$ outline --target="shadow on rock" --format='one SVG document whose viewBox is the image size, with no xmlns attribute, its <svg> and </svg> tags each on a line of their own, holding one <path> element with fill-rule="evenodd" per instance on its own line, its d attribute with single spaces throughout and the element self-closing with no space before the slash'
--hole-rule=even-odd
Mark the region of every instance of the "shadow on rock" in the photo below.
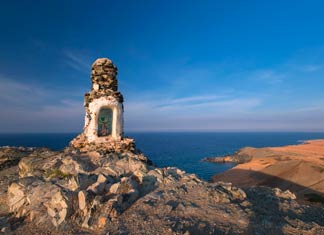
<svg viewBox="0 0 324 235">
<path fill-rule="evenodd" d="M 303 234 L 323 234 L 324 218 L 323 208 L 324 198 L 322 193 L 287 180 L 282 179 L 279 177 L 269 175 L 258 172 L 233 169 L 233 175 L 239 176 L 242 175 L 249 177 L 244 177 L 244 181 L 240 182 L 239 179 L 234 180 L 233 185 L 243 188 L 247 195 L 248 206 L 242 206 L 242 208 L 250 213 L 249 221 L 249 225 L 247 229 L 247 234 L 298 234 L 308 226 L 307 233 Z M 303 203 L 299 205 L 298 201 Z"/>
</svg>

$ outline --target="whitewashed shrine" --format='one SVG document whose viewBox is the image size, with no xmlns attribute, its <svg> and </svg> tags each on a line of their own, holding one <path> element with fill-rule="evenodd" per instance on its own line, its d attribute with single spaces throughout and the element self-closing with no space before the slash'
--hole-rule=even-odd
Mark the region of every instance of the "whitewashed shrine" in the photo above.
<svg viewBox="0 0 324 235">
<path fill-rule="evenodd" d="M 118 91 L 117 72 L 117 67 L 112 62 L 112 61 L 106 58 L 99 58 L 92 64 L 91 76 L 92 86 L 90 92 L 85 94 L 84 106 L 85 106 L 86 113 L 85 117 L 84 134 L 88 143 L 103 143 L 112 140 L 121 140 L 123 136 L 123 95 Z"/>
</svg>

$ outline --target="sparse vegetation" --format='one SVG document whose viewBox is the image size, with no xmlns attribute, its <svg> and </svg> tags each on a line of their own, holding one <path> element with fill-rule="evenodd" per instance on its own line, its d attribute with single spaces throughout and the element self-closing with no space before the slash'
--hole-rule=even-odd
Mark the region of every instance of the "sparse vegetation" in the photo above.
<svg viewBox="0 0 324 235">
<path fill-rule="evenodd" d="M 56 168 L 57 169 L 52 169 L 47 171 L 45 174 L 46 178 L 56 178 L 65 179 L 69 179 L 73 176 L 72 174 L 68 174 L 63 172 L 60 170 Z"/>
</svg>

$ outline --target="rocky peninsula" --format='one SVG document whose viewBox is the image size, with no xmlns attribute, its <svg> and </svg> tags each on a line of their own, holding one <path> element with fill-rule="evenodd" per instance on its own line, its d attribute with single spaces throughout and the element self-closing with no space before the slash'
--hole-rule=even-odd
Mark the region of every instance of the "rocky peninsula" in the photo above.
<svg viewBox="0 0 324 235">
<path fill-rule="evenodd" d="M 146 234 L 150 235 L 167 234 L 181 235 L 235 234 L 324 234 L 324 207 L 316 205 L 305 205 L 298 202 L 295 194 L 288 190 L 282 190 L 276 187 L 253 186 L 242 189 L 234 185 L 245 178 L 238 178 L 232 185 L 233 176 L 220 181 L 215 177 L 212 183 L 201 180 L 196 175 L 187 173 L 175 167 L 158 168 L 135 146 L 135 139 L 123 136 L 123 95 L 118 91 L 117 68 L 108 58 L 100 58 L 93 63 L 91 71 L 92 90 L 85 94 L 85 120 L 84 131 L 72 140 L 63 151 L 53 151 L 46 148 L 0 147 L 0 234 L 55 234 L 59 235 L 70 234 L 98 234 L 107 235 Z M 271 165 L 271 161 L 261 160 L 255 167 Z M 322 186 L 318 180 L 318 184 L 306 186 L 317 191 Z M 321 161 L 315 166 L 322 173 L 320 168 Z M 310 179 L 308 174 L 304 174 L 306 182 Z M 312 164 L 308 169 L 315 169 Z M 285 162 L 286 158 L 278 157 L 284 159 L 279 161 Z"/>
<path fill-rule="evenodd" d="M 289 190 L 296 194 L 298 200 L 306 202 L 313 202 L 324 203 L 324 140 L 312 140 L 303 142 L 302 144 L 278 147 L 258 148 L 247 147 L 240 150 L 231 156 L 210 158 L 204 160 L 217 163 L 228 162 L 233 162 L 238 164 L 233 168 L 221 174 L 215 175 L 211 180 L 216 182 L 221 180 L 231 182 L 238 187 L 264 186 L 277 187 L 283 190 Z"/>
</svg>

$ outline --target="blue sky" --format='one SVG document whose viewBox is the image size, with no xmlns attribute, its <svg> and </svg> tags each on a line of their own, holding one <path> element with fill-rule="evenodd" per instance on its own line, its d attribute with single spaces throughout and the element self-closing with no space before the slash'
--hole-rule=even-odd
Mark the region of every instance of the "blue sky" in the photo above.
<svg viewBox="0 0 324 235">
<path fill-rule="evenodd" d="M 324 3 L 320 1 L 147 1 L 54 1 L 4 1 L 0 3 L 0 132 L 78 132 L 82 130 L 84 118 L 83 96 L 90 88 L 90 66 L 97 57 L 108 57 L 119 67 L 119 89 L 125 96 L 125 131 L 324 131 Z"/>
</svg>

